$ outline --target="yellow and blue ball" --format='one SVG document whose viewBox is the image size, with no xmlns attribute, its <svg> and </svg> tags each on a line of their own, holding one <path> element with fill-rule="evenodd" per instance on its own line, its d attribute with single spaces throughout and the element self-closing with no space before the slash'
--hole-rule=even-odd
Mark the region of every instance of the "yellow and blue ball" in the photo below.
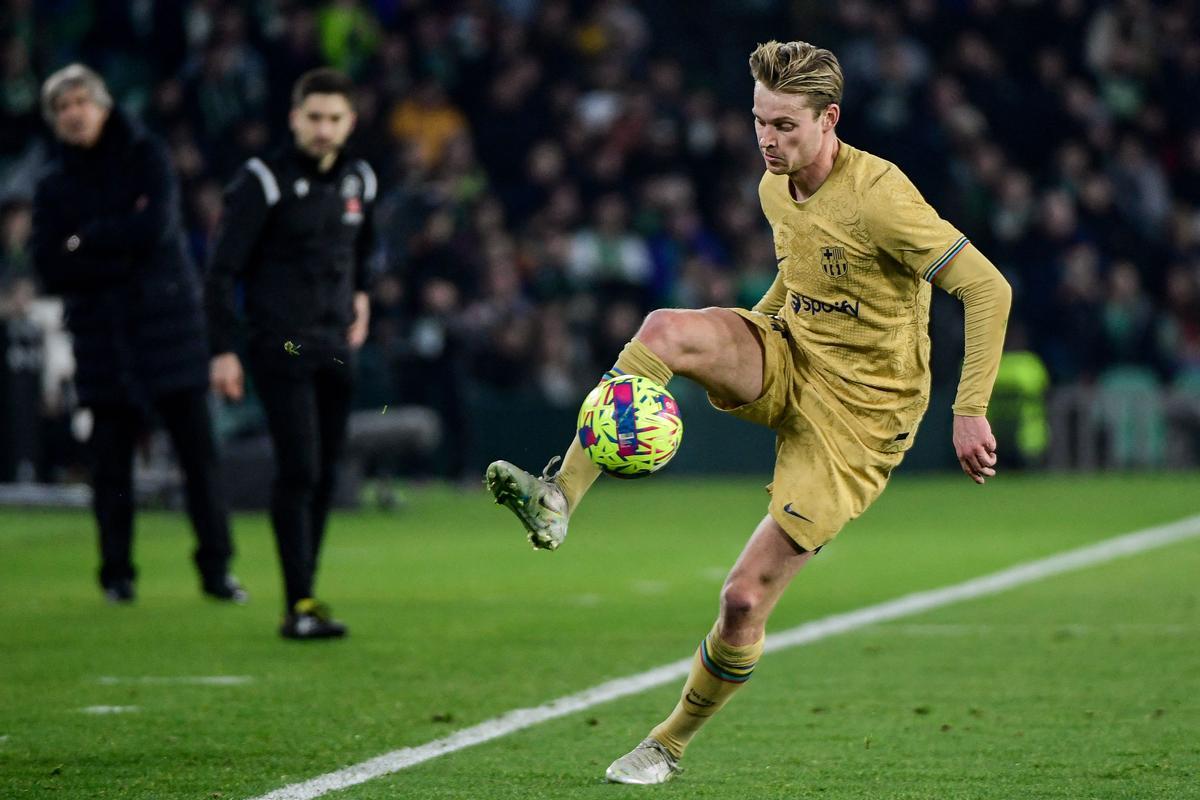
<svg viewBox="0 0 1200 800">
<path fill-rule="evenodd" d="M 648 476 L 665 466 L 677 452 L 681 441 L 683 428 L 678 405 L 666 388 L 645 377 L 634 375 L 623 375 L 601 381 L 586 397 L 579 412 L 577 430 L 580 444 L 593 462 L 605 473 L 622 478 L 638 478 Z"/>
</svg>

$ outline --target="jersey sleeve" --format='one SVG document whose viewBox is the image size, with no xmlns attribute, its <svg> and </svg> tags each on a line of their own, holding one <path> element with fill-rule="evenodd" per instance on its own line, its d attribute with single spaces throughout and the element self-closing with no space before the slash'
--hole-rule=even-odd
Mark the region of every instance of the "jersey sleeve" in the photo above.
<svg viewBox="0 0 1200 800">
<path fill-rule="evenodd" d="M 784 281 L 782 272 L 778 272 L 775 277 L 769 289 L 753 307 L 753 311 L 771 316 L 777 315 L 782 308 L 787 296 L 787 288 Z M 777 223 L 777 206 L 769 197 L 771 172 L 764 172 L 759 184 L 758 189 L 760 204 L 763 214 L 773 231 Z"/>
<path fill-rule="evenodd" d="M 964 303 L 965 327 L 964 361 L 953 411 L 961 416 L 983 416 L 986 412 L 1000 363 L 1011 302 L 1011 288 L 999 271 L 985 256 L 972 246 L 968 246 L 945 268 L 938 272 L 937 285 Z"/>
<path fill-rule="evenodd" d="M 866 191 L 864 207 L 869 229 L 877 247 L 905 268 L 931 283 L 937 275 L 968 243 L 968 239 L 950 223 L 942 219 L 911 182 L 900 170 L 892 166 Z"/>
<path fill-rule="evenodd" d="M 778 273 L 771 286 L 761 299 L 753 306 L 753 311 L 771 316 L 776 316 L 783 306 L 787 296 L 787 289 L 784 283 L 782 273 Z"/>
</svg>

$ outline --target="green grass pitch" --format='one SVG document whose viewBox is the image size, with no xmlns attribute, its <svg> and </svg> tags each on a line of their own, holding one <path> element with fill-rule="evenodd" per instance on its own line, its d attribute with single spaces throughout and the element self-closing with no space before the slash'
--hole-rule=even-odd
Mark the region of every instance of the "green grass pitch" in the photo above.
<svg viewBox="0 0 1200 800">
<path fill-rule="evenodd" d="M 403 512 L 339 514 L 333 520 L 318 588 L 353 631 L 343 642 L 293 643 L 278 638 L 280 580 L 265 516 L 238 517 L 236 571 L 254 596 L 245 608 L 202 601 L 189 561 L 191 539 L 179 514 L 148 513 L 138 517 L 139 600 L 132 608 L 106 606 L 94 584 L 95 536 L 86 512 L 0 512 L 0 798 L 249 798 L 401 747 L 423 744 L 484 720 L 689 656 L 715 616 L 720 581 L 765 508 L 765 494 L 754 480 L 673 480 L 669 474 L 643 483 L 602 482 L 579 512 L 565 546 L 556 553 L 532 552 L 511 516 L 484 495 L 433 487 L 414 490 Z M 680 780 L 651 789 L 605 785 L 602 771 L 673 707 L 679 686 L 665 686 L 528 729 L 329 795 L 338 798 L 617 798 L 649 793 L 666 798 L 1200 798 L 1200 540 L 1193 539 L 1113 562 L 768 655 L 753 680 L 693 743 Z M 797 577 L 771 622 L 776 631 L 920 590 L 946 585 L 1134 530 L 1200 513 L 1200 474 L 1090 477 L 1004 476 L 978 488 L 963 477 L 897 476 L 883 498 Z M 245 683 L 213 686 L 179 681 L 194 676 L 246 676 Z M 92 705 L 137 707 L 123 714 L 84 714 Z"/>
</svg>

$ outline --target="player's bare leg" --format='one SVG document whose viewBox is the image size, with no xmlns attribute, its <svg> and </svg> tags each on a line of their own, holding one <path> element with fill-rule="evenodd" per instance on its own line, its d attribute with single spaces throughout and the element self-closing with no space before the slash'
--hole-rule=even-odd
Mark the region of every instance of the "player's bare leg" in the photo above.
<svg viewBox="0 0 1200 800">
<path fill-rule="evenodd" d="M 794 576 L 816 554 L 799 546 L 769 514 L 759 524 L 727 577 L 721 593 L 718 632 L 723 640 L 735 645 L 745 645 L 763 638 L 767 620 Z"/>
<path fill-rule="evenodd" d="M 736 314 L 722 307 L 699 310 L 656 310 L 647 316 L 634 339 L 624 348 L 610 374 L 640 374 L 665 386 L 674 373 L 694 379 L 716 397 L 733 405 L 751 402 L 761 393 L 763 369 L 762 345 L 754 328 Z M 572 440 L 558 473 L 551 478 L 552 461 L 540 478 L 506 461 L 495 461 L 488 467 L 485 481 L 496 502 L 509 508 L 521 522 L 533 547 L 555 550 L 566 536 L 569 516 L 600 473 L 576 439 Z"/>
<path fill-rule="evenodd" d="M 814 554 L 800 548 L 769 515 L 759 525 L 733 567 L 722 589 L 719 620 L 699 648 L 680 700 L 671 715 L 661 723 L 632 751 L 614 762 L 605 773 L 608 780 L 621 783 L 650 784 L 666 782 L 680 772 L 678 762 L 691 738 L 730 698 L 750 676 L 762 650 L 766 621 L 793 577 Z"/>
<path fill-rule="evenodd" d="M 756 329 L 743 318 L 729 309 L 714 307 L 698 310 L 662 309 L 653 312 L 646 317 L 635 338 L 656 354 L 673 373 L 692 379 L 714 396 L 732 405 L 750 403 L 759 397 L 763 383 L 763 346 Z"/>
</svg>

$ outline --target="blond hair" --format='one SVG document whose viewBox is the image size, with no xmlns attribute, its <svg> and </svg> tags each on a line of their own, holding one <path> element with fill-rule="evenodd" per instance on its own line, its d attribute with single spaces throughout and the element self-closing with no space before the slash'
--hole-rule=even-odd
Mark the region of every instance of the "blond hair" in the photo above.
<svg viewBox="0 0 1200 800">
<path fill-rule="evenodd" d="M 836 56 L 830 51 L 802 41 L 782 42 L 772 40 L 758 45 L 749 58 L 750 70 L 754 80 L 769 90 L 806 96 L 815 116 L 833 103 L 840 103 L 843 89 L 843 74 Z"/>
</svg>

